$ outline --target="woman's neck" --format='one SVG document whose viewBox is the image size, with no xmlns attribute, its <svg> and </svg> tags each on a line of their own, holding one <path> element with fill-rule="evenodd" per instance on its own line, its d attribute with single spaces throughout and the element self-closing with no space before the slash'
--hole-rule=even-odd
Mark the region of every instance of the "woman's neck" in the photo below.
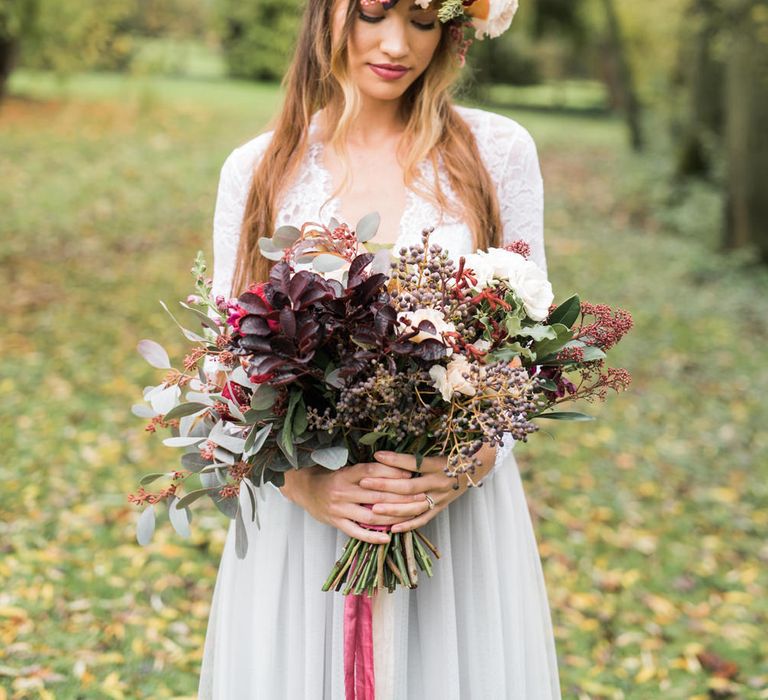
<svg viewBox="0 0 768 700">
<path fill-rule="evenodd" d="M 385 144 L 398 142 L 404 130 L 405 126 L 401 119 L 399 111 L 399 103 L 395 101 L 379 101 L 363 100 L 360 113 L 351 127 L 347 137 L 347 142 L 349 146 L 363 150 L 373 150 Z M 329 140 L 332 129 L 327 122 L 327 110 L 323 109 L 321 113 L 321 118 L 320 122 L 324 141 Z"/>
</svg>

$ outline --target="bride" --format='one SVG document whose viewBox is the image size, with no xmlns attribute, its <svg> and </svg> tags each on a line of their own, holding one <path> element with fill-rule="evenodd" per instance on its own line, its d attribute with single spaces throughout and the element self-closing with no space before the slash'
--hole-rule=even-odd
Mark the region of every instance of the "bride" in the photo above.
<svg viewBox="0 0 768 700">
<path fill-rule="evenodd" d="M 235 556 L 234 527 L 230 527 L 216 583 L 204 649 L 199 697 L 221 700 L 326 700 L 344 698 L 343 626 L 344 596 L 320 588 L 349 535 L 371 542 L 385 542 L 388 536 L 359 524 L 389 525 L 395 531 L 421 527 L 442 552 L 432 579 L 423 578 L 417 589 L 377 593 L 373 605 L 375 700 L 549 700 L 560 697 L 552 627 L 539 556 L 510 440 L 501 447 L 480 452 L 483 463 L 473 478 L 482 488 L 444 476 L 442 457 L 425 459 L 419 479 L 410 479 L 413 456 L 378 452 L 374 463 L 351 465 L 334 472 L 318 467 L 288 472 L 283 488 L 263 488 L 259 527 L 250 523 L 248 555 L 242 561 Z M 236 296 L 251 282 L 266 279 L 270 263 L 259 254 L 258 238 L 281 225 L 335 219 L 354 225 L 364 214 L 378 210 L 382 221 L 376 241 L 398 248 L 419 242 L 422 228 L 435 227 L 431 238 L 454 257 L 523 239 L 530 245 L 532 260 L 546 270 L 542 228 L 543 193 L 536 147 L 528 132 L 515 121 L 486 111 L 455 106 L 450 95 L 469 43 L 463 32 L 474 27 L 477 36 L 496 36 L 509 26 L 517 0 L 477 0 L 467 7 L 458 0 L 309 0 L 286 83 L 285 101 L 272 129 L 234 150 L 222 167 L 214 220 L 214 295 Z"/>
</svg>

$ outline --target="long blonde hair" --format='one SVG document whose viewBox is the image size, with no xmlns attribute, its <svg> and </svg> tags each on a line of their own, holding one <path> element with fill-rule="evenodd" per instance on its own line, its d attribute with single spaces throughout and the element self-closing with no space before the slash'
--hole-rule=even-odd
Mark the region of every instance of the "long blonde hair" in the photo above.
<svg viewBox="0 0 768 700">
<path fill-rule="evenodd" d="M 257 241 L 262 235 L 271 236 L 275 226 L 277 200 L 306 153 L 310 123 L 315 112 L 326 108 L 329 124 L 337 125 L 329 141 L 342 154 L 346 138 L 359 110 L 360 96 L 356 85 L 349 77 L 347 65 L 347 46 L 356 15 L 357 0 L 349 0 L 348 9 L 338 43 L 332 47 L 331 28 L 334 4 L 345 0 L 308 0 L 293 59 L 283 82 L 285 97 L 282 108 L 272 123 L 273 134 L 264 154 L 254 171 L 245 208 L 231 293 L 239 295 L 250 283 L 267 280 L 272 263 L 261 255 Z M 501 221 L 495 188 L 487 170 L 483 165 L 473 133 L 453 106 L 452 94 L 459 71 L 454 42 L 446 25 L 441 25 L 442 34 L 430 64 L 405 93 L 401 102 L 401 116 L 406 126 L 402 141 L 407 144 L 403 166 L 405 185 L 433 200 L 440 210 L 461 216 L 472 232 L 477 249 L 500 245 Z M 437 168 L 440 156 L 458 202 L 450 201 L 439 185 Z M 418 180 L 418 163 L 427 158 L 434 170 L 434 181 L 426 186 Z M 349 172 L 341 186 L 347 183 Z"/>
</svg>

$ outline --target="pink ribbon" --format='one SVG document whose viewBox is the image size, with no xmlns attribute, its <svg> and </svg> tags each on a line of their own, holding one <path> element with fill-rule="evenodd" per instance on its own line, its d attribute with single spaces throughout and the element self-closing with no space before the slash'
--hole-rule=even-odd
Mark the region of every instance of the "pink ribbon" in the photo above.
<svg viewBox="0 0 768 700">
<path fill-rule="evenodd" d="M 344 614 L 344 667 L 346 700 L 375 700 L 375 683 L 373 637 L 372 600 L 365 592 L 359 595 L 351 594 L 345 595 Z M 389 526 L 362 525 L 368 529 L 389 532 Z M 362 504 L 366 507 L 373 508 L 371 504 Z"/>
<path fill-rule="evenodd" d="M 359 595 L 350 594 L 345 597 L 344 618 L 344 665 L 346 700 L 375 700 L 375 687 L 371 598 L 364 593 Z"/>
</svg>

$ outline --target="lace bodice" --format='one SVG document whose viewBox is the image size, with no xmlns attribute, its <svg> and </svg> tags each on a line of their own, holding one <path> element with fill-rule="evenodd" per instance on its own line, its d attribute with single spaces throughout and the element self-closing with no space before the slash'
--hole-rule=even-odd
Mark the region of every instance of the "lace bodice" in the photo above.
<svg viewBox="0 0 768 700">
<path fill-rule="evenodd" d="M 480 109 L 457 106 L 457 110 L 475 135 L 481 157 L 497 190 L 505 244 L 518 239 L 524 239 L 531 247 L 531 259 L 546 271 L 546 261 L 543 236 L 543 184 L 536 146 L 528 130 L 512 119 Z M 213 237 L 213 294 L 228 296 L 232 282 L 243 214 L 252 174 L 272 136 L 271 130 L 256 137 L 234 150 L 222 165 L 214 216 Z M 322 163 L 323 143 L 313 138 L 317 129 L 316 119 L 311 125 L 308 152 L 295 180 L 284 192 L 278 207 L 276 226 L 289 224 L 299 226 L 306 221 L 328 222 L 331 217 L 344 221 L 337 197 L 329 200 L 332 186 L 331 176 Z M 435 226 L 429 241 L 441 245 L 454 259 L 473 250 L 473 239 L 468 226 L 454 217 L 441 215 L 432 202 L 409 189 L 396 247 L 418 243 L 424 227 Z M 438 171 L 441 187 L 449 199 L 454 195 L 441 162 Z M 498 451 L 497 464 L 510 451 L 512 440 L 505 440 L 505 445 Z M 424 177 L 433 170 L 426 159 L 419 166 Z"/>
</svg>

